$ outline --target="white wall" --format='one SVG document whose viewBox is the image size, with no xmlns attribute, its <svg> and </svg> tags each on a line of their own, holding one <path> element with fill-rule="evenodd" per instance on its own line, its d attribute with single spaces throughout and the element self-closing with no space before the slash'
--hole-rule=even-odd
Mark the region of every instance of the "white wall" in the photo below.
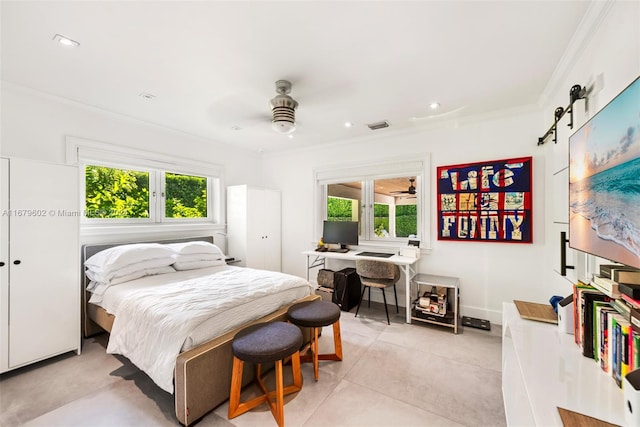
<svg viewBox="0 0 640 427">
<path fill-rule="evenodd" d="M 541 299 L 536 290 L 542 277 L 539 261 L 544 257 L 544 174 L 545 166 L 544 151 L 536 146 L 537 136 L 541 125 L 538 112 L 504 114 L 504 118 L 484 120 L 412 133 L 371 138 L 361 141 L 265 156 L 265 174 L 269 185 L 282 190 L 283 256 L 283 271 L 298 275 L 305 275 L 306 258 L 300 252 L 313 248 L 314 212 L 314 169 L 332 164 L 342 164 L 355 161 L 383 160 L 388 156 L 397 156 L 404 153 L 431 153 L 431 172 L 434 176 L 436 166 L 516 157 L 533 156 L 534 244 L 469 243 L 438 241 L 436 228 L 435 181 L 433 177 L 430 185 L 432 205 L 427 223 L 433 237 L 431 254 L 423 256 L 419 262 L 419 272 L 455 276 L 461 278 L 461 306 L 464 314 L 500 322 L 501 303 L 515 298 L 536 301 Z M 399 301 L 403 305 L 404 289 L 399 285 Z M 339 268 L 343 265 L 334 264 L 330 268 Z"/>
<path fill-rule="evenodd" d="M 432 204 L 428 219 L 432 232 L 432 252 L 419 261 L 419 272 L 458 276 L 461 280 L 461 314 L 501 323 L 501 305 L 503 301 L 524 300 L 546 304 L 552 295 L 569 295 L 572 283 L 552 272 L 556 261 L 552 256 L 560 238 L 551 233 L 551 207 L 554 191 L 552 178 L 558 153 L 569 148 L 550 142 L 538 148 L 537 140 L 552 124 L 556 106 L 567 106 L 570 87 L 575 84 L 595 86 L 595 92 L 589 95 L 589 114 L 594 114 L 640 73 L 640 2 L 597 2 L 567 53 L 567 60 L 559 65 L 541 114 L 534 112 L 511 115 L 505 113 L 502 118 L 429 129 L 411 134 L 372 138 L 366 141 L 333 144 L 323 148 L 266 156 L 264 164 L 266 183 L 283 191 L 283 270 L 298 275 L 305 275 L 305 259 L 299 252 L 313 248 L 313 184 L 313 171 L 316 167 L 343 162 L 347 159 L 380 160 L 392 154 L 431 152 L 431 173 L 435 174 L 435 166 L 532 155 L 533 159 L 534 244 L 483 243 L 475 242 L 466 243 L 437 241 L 436 225 L 435 184 L 432 177 Z M 577 129 L 587 115 L 576 113 Z"/>
<path fill-rule="evenodd" d="M 261 159 L 258 154 L 218 142 L 197 137 L 74 102 L 43 94 L 15 85 L 3 84 L 1 97 L 2 111 L 0 155 L 4 157 L 17 157 L 61 164 L 65 162 L 65 136 L 72 136 L 142 150 L 148 152 L 221 165 L 223 169 L 223 185 L 244 184 L 259 184 L 261 180 Z M 123 241 L 131 239 L 160 237 L 157 232 L 153 236 L 137 233 L 129 232 L 99 236 L 83 236 L 82 243 Z M 202 231 L 186 232 L 162 232 L 164 238 L 202 234 Z M 224 246 L 219 234 L 216 238 Z"/>
<path fill-rule="evenodd" d="M 577 130 L 636 78 L 640 75 L 640 2 L 617 1 L 599 4 L 593 28 L 589 30 L 585 29 L 581 42 L 576 42 L 557 71 L 563 71 L 549 86 L 544 105 L 545 126 L 540 135 L 553 124 L 553 112 L 557 106 L 566 107 L 569 103 L 569 91 L 572 86 L 578 84 L 588 89 L 588 97 L 586 101 L 580 100 L 575 103 L 574 124 L 573 130 L 567 127 L 568 117 L 563 119 L 558 131 L 558 143 L 554 144 L 550 138 L 543 147 L 550 166 L 546 171 L 546 193 L 550 195 L 558 189 L 553 187 L 552 174 L 568 162 L 569 136 Z M 556 260 L 550 257 L 556 252 L 551 248 L 545 254 L 545 274 L 542 281 L 546 294 L 570 295 L 572 287 L 571 277 L 562 277 L 554 273 L 552 267 Z M 585 270 L 589 268 L 593 271 L 595 265 L 593 257 L 575 251 L 575 256 L 569 258 L 568 263 Z M 551 245 L 556 245 L 559 240 L 551 226 L 553 219 L 552 204 L 548 202 L 546 236 Z M 577 278 L 582 278 L 584 274 L 578 274 Z M 568 276 L 572 275 L 570 270 Z"/>
</svg>

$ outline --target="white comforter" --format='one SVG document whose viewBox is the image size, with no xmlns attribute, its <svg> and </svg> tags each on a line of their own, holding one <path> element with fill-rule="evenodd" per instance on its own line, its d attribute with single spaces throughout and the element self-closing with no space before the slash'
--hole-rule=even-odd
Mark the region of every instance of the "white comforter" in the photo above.
<svg viewBox="0 0 640 427">
<path fill-rule="evenodd" d="M 173 392 L 173 376 L 176 359 L 189 333 L 200 324 L 221 311 L 227 310 L 274 293 L 301 287 L 308 289 L 307 295 L 312 291 L 310 283 L 300 278 L 282 273 L 235 267 L 227 267 L 216 273 L 167 284 L 157 287 L 132 290 L 126 299 L 120 303 L 115 311 L 115 320 L 106 352 L 121 354 L 127 357 L 139 368 L 147 373 L 158 386 L 170 393 Z M 256 319 L 269 313 L 255 313 Z M 282 301 L 283 306 L 292 301 Z"/>
</svg>

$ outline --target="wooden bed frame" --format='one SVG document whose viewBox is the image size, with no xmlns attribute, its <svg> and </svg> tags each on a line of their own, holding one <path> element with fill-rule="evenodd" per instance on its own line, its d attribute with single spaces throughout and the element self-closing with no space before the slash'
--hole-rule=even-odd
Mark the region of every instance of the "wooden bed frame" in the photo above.
<svg viewBox="0 0 640 427">
<path fill-rule="evenodd" d="M 174 393 L 176 418 L 184 425 L 188 426 L 199 419 L 229 398 L 233 357 L 231 347 L 232 339 L 239 330 L 256 323 L 286 320 L 288 307 L 298 302 L 320 299 L 318 295 L 310 295 L 257 320 L 250 322 L 178 355 L 174 375 Z M 88 337 L 106 331 L 110 333 L 115 317 L 100 307 L 89 303 L 89 294 L 85 289 L 83 293 L 82 319 L 84 336 Z M 123 244 L 136 242 L 96 245 L 83 245 L 81 263 L 84 290 L 89 281 L 84 274 L 84 261 L 94 254 L 106 249 Z M 206 241 L 214 243 L 211 236 L 193 238 L 153 241 L 157 243 L 177 243 L 191 241 Z M 253 379 L 254 369 L 244 369 L 243 385 L 247 384 Z M 309 338 L 309 330 L 301 327 L 306 343 Z"/>
</svg>

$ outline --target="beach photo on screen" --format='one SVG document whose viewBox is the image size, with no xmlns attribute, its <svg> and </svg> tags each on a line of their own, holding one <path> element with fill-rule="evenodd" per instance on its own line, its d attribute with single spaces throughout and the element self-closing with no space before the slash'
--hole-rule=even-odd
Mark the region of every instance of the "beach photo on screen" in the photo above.
<svg viewBox="0 0 640 427">
<path fill-rule="evenodd" d="M 569 244 L 572 248 L 631 266 L 640 267 L 640 79 L 637 79 L 624 90 L 570 137 L 569 154 Z"/>
</svg>

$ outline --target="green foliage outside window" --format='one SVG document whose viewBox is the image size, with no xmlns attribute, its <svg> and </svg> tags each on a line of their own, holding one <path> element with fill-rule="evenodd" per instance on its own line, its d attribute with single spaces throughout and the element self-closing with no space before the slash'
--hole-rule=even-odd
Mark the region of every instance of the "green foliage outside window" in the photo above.
<svg viewBox="0 0 640 427">
<path fill-rule="evenodd" d="M 417 234 L 417 205 L 396 205 L 396 237 L 406 237 Z"/>
<path fill-rule="evenodd" d="M 167 173 L 165 174 L 166 192 L 165 217 L 170 218 L 205 218 L 207 215 L 207 179 L 203 177 Z"/>
<path fill-rule="evenodd" d="M 358 220 L 353 218 L 353 202 L 357 203 L 357 200 L 333 197 L 329 196 L 327 199 L 327 219 L 330 221 L 351 221 Z"/>
<path fill-rule="evenodd" d="M 98 166 L 86 166 L 85 173 L 86 190 L 85 197 L 85 214 L 87 218 L 149 218 L 149 173 L 131 170 L 118 169 Z"/>
<path fill-rule="evenodd" d="M 376 203 L 374 206 L 374 231 L 377 237 L 389 237 L 389 205 Z"/>
<path fill-rule="evenodd" d="M 138 219 L 149 218 L 149 172 L 121 169 L 99 166 L 87 165 L 85 171 L 85 182 L 86 186 L 85 199 L 86 218 L 101 218 Z M 207 218 L 207 178 L 203 177 L 165 173 L 165 218 Z"/>
</svg>

